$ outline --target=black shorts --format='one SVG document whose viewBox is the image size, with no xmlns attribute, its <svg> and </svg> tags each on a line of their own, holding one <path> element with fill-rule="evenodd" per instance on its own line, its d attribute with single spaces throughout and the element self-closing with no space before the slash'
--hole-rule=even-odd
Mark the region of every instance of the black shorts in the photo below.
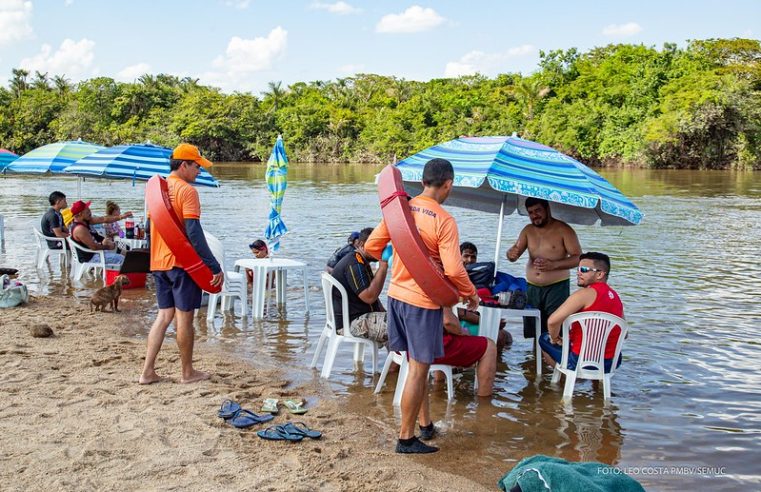
<svg viewBox="0 0 761 492">
<path fill-rule="evenodd" d="M 181 311 L 189 312 L 199 308 L 201 303 L 202 290 L 183 269 L 175 267 L 167 271 L 153 271 L 156 289 L 156 295 L 159 309 L 175 308 Z"/>
</svg>

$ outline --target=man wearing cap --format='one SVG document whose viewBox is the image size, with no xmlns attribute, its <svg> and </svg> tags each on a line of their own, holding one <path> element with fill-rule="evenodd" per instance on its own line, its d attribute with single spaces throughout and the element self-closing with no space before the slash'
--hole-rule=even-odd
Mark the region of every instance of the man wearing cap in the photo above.
<svg viewBox="0 0 761 492">
<path fill-rule="evenodd" d="M 73 218 L 71 229 L 71 239 L 79 245 L 85 248 L 98 251 L 104 251 L 105 261 L 106 265 L 120 265 L 124 260 L 124 256 L 114 251 L 115 246 L 112 240 L 98 236 L 94 236 L 90 228 L 93 217 L 90 208 L 91 201 L 86 202 L 79 200 L 72 204 L 71 211 Z M 95 254 L 78 250 L 75 251 L 80 262 L 84 263 L 89 262 L 95 258 Z"/>
<path fill-rule="evenodd" d="M 155 224 L 151 222 L 151 254 L 150 267 L 154 277 L 159 311 L 149 333 L 144 368 L 139 380 L 139 384 L 151 384 L 162 379 L 155 371 L 155 361 L 164 339 L 168 327 L 175 319 L 176 337 L 182 368 L 181 383 L 190 383 L 208 379 L 210 374 L 193 369 L 192 363 L 194 336 L 193 318 L 194 310 L 200 307 L 202 291 L 185 270 L 180 261 L 169 248 Z M 176 215 L 183 220 L 187 237 L 201 259 L 214 275 L 210 285 L 222 285 L 224 276 L 219 264 L 210 251 L 200 224 L 201 207 L 198 192 L 189 184 L 195 181 L 202 167 L 209 168 L 213 164 L 201 156 L 198 147 L 184 143 L 175 148 L 170 159 L 171 172 L 167 179 L 169 198 Z"/>
</svg>

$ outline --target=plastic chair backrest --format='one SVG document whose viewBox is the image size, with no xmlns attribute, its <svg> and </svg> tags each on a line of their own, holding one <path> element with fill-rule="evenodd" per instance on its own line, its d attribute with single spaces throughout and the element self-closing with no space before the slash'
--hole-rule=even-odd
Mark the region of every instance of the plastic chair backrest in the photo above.
<svg viewBox="0 0 761 492">
<path fill-rule="evenodd" d="M 207 243 L 212 254 L 215 258 L 224 271 L 225 266 L 224 262 L 225 258 L 224 252 L 224 248 L 220 240 L 213 235 L 205 231 L 204 232 Z"/>
<path fill-rule="evenodd" d="M 332 288 L 338 289 L 341 297 L 343 324 L 343 336 L 351 337 L 349 329 L 348 298 L 347 292 L 341 283 L 330 274 L 326 272 L 322 272 L 321 279 L 326 308 L 326 322 L 335 336 L 337 333 L 335 323 L 335 316 L 333 303 Z"/>
<path fill-rule="evenodd" d="M 628 331 L 628 323 L 623 319 L 609 313 L 594 311 L 572 314 L 563 323 L 563 334 L 564 340 L 570 340 L 570 330 L 573 323 L 579 323 L 582 335 L 582 340 L 576 368 L 577 372 L 581 378 L 603 379 L 604 375 L 604 358 L 608 339 L 616 327 L 620 328 L 615 351 L 609 373 L 611 376 L 615 371 L 618 358 Z M 564 343 L 562 367 L 567 367 L 567 357 L 568 343 Z"/>
<path fill-rule="evenodd" d="M 50 249 L 47 242 L 48 240 L 53 241 L 60 242 L 63 249 L 65 238 L 55 237 L 50 237 L 46 236 L 39 230 L 35 227 L 33 227 L 33 230 L 37 239 L 39 246 L 45 249 Z"/>
</svg>

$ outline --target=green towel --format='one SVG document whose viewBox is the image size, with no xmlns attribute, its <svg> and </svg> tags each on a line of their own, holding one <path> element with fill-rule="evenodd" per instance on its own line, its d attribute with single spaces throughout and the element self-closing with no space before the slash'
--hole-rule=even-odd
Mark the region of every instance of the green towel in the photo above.
<svg viewBox="0 0 761 492">
<path fill-rule="evenodd" d="M 536 455 L 525 459 L 520 462 L 497 483 L 502 491 L 510 491 L 517 483 L 523 492 L 605 492 L 609 491 L 626 492 L 644 492 L 644 488 L 635 480 L 616 468 L 602 463 L 592 462 L 569 462 L 562 459 L 540 455 Z"/>
</svg>

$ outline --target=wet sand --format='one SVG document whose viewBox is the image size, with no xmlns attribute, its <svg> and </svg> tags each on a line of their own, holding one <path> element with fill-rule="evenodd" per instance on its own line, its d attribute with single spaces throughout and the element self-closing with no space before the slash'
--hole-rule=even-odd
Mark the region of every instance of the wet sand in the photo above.
<svg viewBox="0 0 761 492">
<path fill-rule="evenodd" d="M 493 490 L 469 479 L 435 469 L 442 454 L 412 457 L 393 454 L 396 430 L 385 423 L 353 412 L 327 386 L 310 382 L 299 386 L 290 383 L 287 367 L 278 368 L 272 363 L 247 363 L 197 342 L 194 361 L 198 369 L 213 373 L 211 380 L 189 385 L 179 384 L 179 356 L 173 338 L 167 337 L 156 368 L 168 381 L 146 386 L 136 384 L 145 353 L 145 340 L 122 335 L 122 327 L 149 322 L 137 315 L 145 310 L 132 308 L 120 313 L 89 313 L 85 302 L 69 297 L 34 297 L 27 306 L 0 310 L 0 370 L 4 379 L 0 389 L 0 482 L 5 490 L 123 490 L 170 489 L 193 490 L 433 490 Z M 294 416 L 282 409 L 272 423 L 245 430 L 236 429 L 215 416 L 223 399 L 231 398 L 257 413 L 264 397 L 305 396 L 310 408 L 306 415 Z M 256 436 L 255 430 L 290 420 L 301 421 L 324 434 L 322 439 L 293 443 L 264 441 Z M 55 332 L 51 338 L 33 338 L 31 327 L 45 323 Z"/>
</svg>

